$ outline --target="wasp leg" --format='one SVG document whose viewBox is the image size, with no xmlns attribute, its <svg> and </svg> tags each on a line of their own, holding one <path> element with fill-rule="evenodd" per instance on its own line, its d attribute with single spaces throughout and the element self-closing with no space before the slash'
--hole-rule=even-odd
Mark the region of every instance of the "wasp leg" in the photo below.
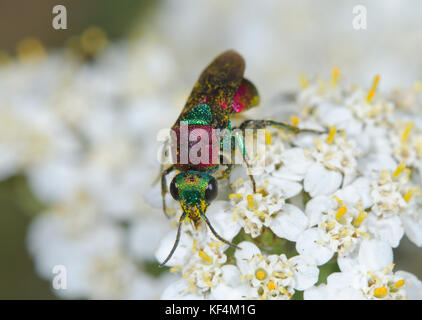
<svg viewBox="0 0 422 320">
<path fill-rule="evenodd" d="M 161 172 L 161 187 L 162 201 L 163 211 L 167 218 L 171 218 L 170 217 L 167 212 L 166 202 L 165 201 L 165 197 L 168 191 L 167 186 L 166 176 L 175 169 L 173 165 L 166 169 Z"/>
<path fill-rule="evenodd" d="M 254 178 L 253 175 L 249 174 L 251 168 L 245 146 L 244 140 L 241 134 L 242 133 L 237 130 L 233 132 L 235 136 L 233 137 L 236 142 L 237 139 L 239 147 L 241 148 L 241 152 L 243 160 L 245 163 L 248 169 L 248 175 L 251 181 L 253 189 L 253 192 L 256 193 L 256 183 Z M 236 144 L 232 143 L 233 152 L 235 152 Z"/>
<path fill-rule="evenodd" d="M 287 123 L 270 120 L 245 120 L 239 127 L 239 129 L 243 130 L 247 128 L 251 128 L 256 129 L 267 127 L 273 127 L 279 129 L 283 129 L 288 130 L 294 133 L 303 133 L 301 132 L 316 133 L 320 134 L 322 133 L 326 133 L 326 131 L 322 131 L 311 129 L 301 129 L 292 125 L 287 124 Z"/>
<path fill-rule="evenodd" d="M 300 133 L 304 132 L 313 133 L 317 133 L 319 134 L 327 132 L 325 131 L 320 131 L 312 129 L 301 129 L 297 127 L 290 125 L 286 123 L 269 120 L 246 120 L 238 127 L 233 129 L 236 138 L 240 147 L 241 147 L 243 159 L 247 166 L 248 170 L 252 169 L 251 168 L 248 159 L 243 138 L 240 132 L 244 132 L 244 130 L 248 128 L 257 129 L 268 127 L 274 127 L 278 129 L 283 129 L 288 130 L 294 133 Z M 253 176 L 249 173 L 249 177 L 253 185 L 253 190 L 256 194 L 256 184 Z"/>
<path fill-rule="evenodd" d="M 213 227 L 208 219 L 204 213 L 200 209 L 200 214 L 201 218 L 205 221 L 211 231 L 217 239 L 225 243 L 231 247 L 238 249 L 241 249 L 238 246 L 221 237 L 216 231 Z"/>
<path fill-rule="evenodd" d="M 225 179 L 229 177 L 233 168 L 233 164 L 230 162 L 226 164 L 224 161 L 224 156 L 221 155 L 220 158 L 220 164 L 226 165 L 227 167 L 224 171 L 223 169 L 221 176 L 217 177 L 216 179 L 218 180 Z"/>
<path fill-rule="evenodd" d="M 167 263 L 174 253 L 177 247 L 180 240 L 180 235 L 182 223 L 185 218 L 187 214 L 186 212 L 183 212 L 182 216 L 181 216 L 179 221 L 177 233 L 175 242 L 172 249 L 167 257 L 159 266 L 160 267 L 164 266 Z"/>
</svg>

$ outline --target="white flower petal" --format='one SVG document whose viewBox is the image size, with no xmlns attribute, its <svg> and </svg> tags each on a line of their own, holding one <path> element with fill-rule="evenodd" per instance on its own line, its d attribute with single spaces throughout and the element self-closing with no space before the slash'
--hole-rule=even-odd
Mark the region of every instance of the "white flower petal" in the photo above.
<svg viewBox="0 0 422 320">
<path fill-rule="evenodd" d="M 328 276 L 327 280 L 327 284 L 328 298 L 338 300 L 351 300 L 362 299 L 364 298 L 361 292 L 357 289 L 353 287 L 354 282 L 355 278 L 354 274 L 350 272 L 336 272 Z"/>
<path fill-rule="evenodd" d="M 242 273 L 247 274 L 248 269 L 249 261 L 252 257 L 252 256 L 262 253 L 256 245 L 252 243 L 247 241 L 244 241 L 238 244 L 238 245 L 241 249 L 236 250 L 234 256 L 235 256 L 237 265 Z"/>
<path fill-rule="evenodd" d="M 247 296 L 247 292 L 248 288 L 245 283 L 240 282 L 241 275 L 240 271 L 236 266 L 232 265 L 225 265 L 221 267 L 222 273 L 222 282 L 215 286 L 211 288 L 211 295 L 210 299 L 221 299 L 225 300 L 242 299 Z"/>
<path fill-rule="evenodd" d="M 359 171 L 366 175 L 371 173 L 372 171 L 393 170 L 397 167 L 397 163 L 394 159 L 390 154 L 376 154 L 378 153 L 373 154 L 371 153 L 368 157 L 364 157 L 358 158 L 358 167 Z"/>
<path fill-rule="evenodd" d="M 304 151 L 302 148 L 293 148 L 282 151 L 281 158 L 283 165 L 279 170 L 272 171 L 272 176 L 276 177 L 290 180 L 301 181 L 304 177 L 308 168 L 311 163 L 310 161 L 306 159 Z"/>
<path fill-rule="evenodd" d="M 405 279 L 405 286 L 409 301 L 410 300 L 422 300 L 422 281 L 417 278 L 416 276 L 411 273 L 404 271 L 398 271 L 397 270 L 396 275 Z"/>
<path fill-rule="evenodd" d="M 326 284 L 322 284 L 318 286 L 313 286 L 309 288 L 304 291 L 304 300 L 327 300 L 328 298 L 328 293 L 326 288 Z"/>
<path fill-rule="evenodd" d="M 271 176 L 268 180 L 267 178 L 268 184 L 267 182 L 266 188 L 270 194 L 273 190 L 275 194 L 276 193 L 279 193 L 280 189 L 281 191 L 284 199 L 288 199 L 295 196 L 301 192 L 303 188 L 301 183 L 281 178 Z"/>
<path fill-rule="evenodd" d="M 170 259 L 166 264 L 168 266 L 183 265 L 191 255 L 193 244 L 192 238 L 182 231 L 181 234 L 180 241 L 173 255 Z M 155 253 L 155 257 L 160 263 L 164 261 L 167 257 L 174 245 L 176 238 L 177 230 L 172 230 L 162 239 L 158 248 Z"/>
<path fill-rule="evenodd" d="M 330 248 L 324 246 L 319 242 L 323 240 L 321 232 L 315 228 L 311 228 L 301 233 L 297 240 L 296 245 L 296 249 L 299 253 L 304 255 L 308 255 L 315 259 L 317 265 L 321 265 L 324 264 L 330 260 L 334 253 Z"/>
<path fill-rule="evenodd" d="M 40 164 L 29 173 L 29 182 L 36 195 L 43 201 L 48 202 L 56 202 L 63 201 L 78 188 L 81 178 L 77 166 L 69 161 L 54 161 L 46 163 L 46 162 Z"/>
<path fill-rule="evenodd" d="M 338 263 L 339 269 L 343 272 L 353 272 L 359 269 L 359 266 L 358 253 L 356 249 L 355 251 L 347 256 L 339 256 L 337 260 L 337 265 Z"/>
<path fill-rule="evenodd" d="M 353 183 L 337 191 L 335 195 L 349 204 L 355 205 L 357 202 L 361 201 L 364 209 L 368 208 L 372 203 L 370 192 L 370 180 L 361 176 L 360 178 L 356 179 Z"/>
<path fill-rule="evenodd" d="M 399 245 L 400 241 L 404 234 L 404 229 L 401 222 L 400 218 L 397 216 L 385 217 L 380 219 L 377 215 L 369 214 L 367 219 L 368 231 L 372 234 L 378 239 L 385 241 L 393 248 L 395 248 Z"/>
<path fill-rule="evenodd" d="M 417 219 L 412 215 L 406 215 L 402 216 L 402 221 L 404 228 L 406 234 L 409 239 L 419 247 L 422 247 L 422 218 L 421 211 L 419 211 L 418 219 Z"/>
<path fill-rule="evenodd" d="M 140 219 L 129 226 L 128 233 L 128 244 L 130 253 L 134 255 L 138 259 L 150 259 L 154 257 L 154 251 L 158 246 L 163 235 L 169 230 L 168 221 L 164 216 L 164 214 L 160 214 L 160 217 L 148 217 Z"/>
<path fill-rule="evenodd" d="M 310 287 L 315 284 L 318 280 L 319 270 L 315 263 L 315 260 L 309 256 L 300 255 L 290 258 L 289 260 L 290 263 L 295 266 L 294 268 L 294 273 L 295 283 L 294 288 L 298 290 L 304 290 Z"/>
<path fill-rule="evenodd" d="M 232 287 L 223 283 L 219 283 L 219 284 L 211 288 L 211 292 L 210 299 L 215 300 L 240 300 L 245 299 L 248 293 L 248 287 L 247 285 L 243 285 L 235 287 Z"/>
<path fill-rule="evenodd" d="M 364 299 L 364 297 L 360 290 L 350 287 L 346 287 L 339 291 L 333 292 L 329 292 L 329 299 L 336 300 L 360 300 Z"/>
<path fill-rule="evenodd" d="M 282 179 L 274 178 L 272 182 L 277 180 L 277 184 L 279 184 L 281 190 L 282 190 L 284 198 L 288 199 L 295 196 L 301 192 L 303 188 L 301 183 L 300 183 L 293 181 Z"/>
<path fill-rule="evenodd" d="M 176 281 L 168 286 L 163 292 L 161 296 L 161 300 L 197 300 L 204 299 L 203 296 L 192 293 L 189 291 L 188 284 L 184 279 L 179 279 L 181 280 Z"/>
<path fill-rule="evenodd" d="M 0 145 L 0 181 L 4 180 L 9 177 L 15 174 L 19 169 L 20 156 L 15 152 L 4 146 Z"/>
<path fill-rule="evenodd" d="M 362 203 L 363 208 L 365 209 L 371 206 L 372 204 L 372 200 L 370 194 L 370 182 L 369 178 L 361 177 L 357 179 L 351 184 L 359 195 L 360 196 L 360 200 Z"/>
<path fill-rule="evenodd" d="M 391 246 L 387 242 L 379 240 L 372 239 L 370 240 L 366 240 L 362 242 L 359 252 L 359 261 L 362 266 L 366 267 L 367 270 L 375 271 L 380 270 L 392 264 L 393 262 L 393 252 Z"/>
<path fill-rule="evenodd" d="M 231 286 L 236 286 L 240 284 L 240 274 L 241 276 L 239 269 L 234 265 L 225 265 L 221 267 L 222 272 L 223 276 L 222 274 L 223 281 L 227 283 Z"/>
<path fill-rule="evenodd" d="M 285 204 L 281 212 L 278 213 L 275 217 L 271 219 L 270 227 L 273 232 L 280 238 L 284 238 L 290 241 L 296 241 L 298 237 L 306 228 L 308 224 L 308 219 L 304 213 L 300 209 L 293 205 L 289 204 Z"/>
<path fill-rule="evenodd" d="M 260 250 L 254 243 L 246 241 L 241 242 L 237 245 L 242 249 L 240 250 L 236 250 L 235 252 L 235 256 L 236 260 L 249 260 L 254 255 L 259 254 L 262 252 Z"/>
<path fill-rule="evenodd" d="M 316 197 L 311 199 L 307 202 L 305 212 L 306 214 L 309 219 L 309 226 L 313 226 L 316 225 L 321 222 L 322 218 L 322 214 L 323 212 L 327 212 L 331 207 L 331 202 L 329 197 L 325 196 L 318 196 Z"/>
<path fill-rule="evenodd" d="M 150 207 L 157 208 L 162 208 L 162 204 L 161 187 L 161 183 L 156 183 L 144 193 L 144 199 L 146 203 L 147 203 L 152 206 Z"/>
<path fill-rule="evenodd" d="M 230 202 L 226 201 L 214 201 L 210 206 L 207 211 L 207 215 L 209 219 L 211 224 L 219 235 L 225 239 L 230 241 L 237 235 L 241 228 L 239 224 L 233 221 L 232 215 L 229 211 L 230 207 Z"/>
<path fill-rule="evenodd" d="M 330 102 L 325 102 L 320 105 L 317 112 L 321 116 L 325 123 L 331 126 L 333 125 L 337 125 L 344 123 L 353 119 L 352 111 L 346 107 L 333 104 Z"/>
<path fill-rule="evenodd" d="M 305 177 L 304 182 L 304 187 L 305 191 L 309 193 L 313 197 L 320 195 L 328 195 L 335 192 L 340 186 L 342 181 L 342 176 L 339 172 L 326 169 L 323 165 L 317 163 L 310 166 Z"/>
</svg>

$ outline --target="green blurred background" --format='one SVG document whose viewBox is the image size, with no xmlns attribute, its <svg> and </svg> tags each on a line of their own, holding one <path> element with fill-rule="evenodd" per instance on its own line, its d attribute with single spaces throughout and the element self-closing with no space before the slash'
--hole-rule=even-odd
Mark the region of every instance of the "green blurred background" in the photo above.
<svg viewBox="0 0 422 320">
<path fill-rule="evenodd" d="M 90 26 L 98 26 L 105 30 L 110 39 L 117 39 L 127 34 L 131 29 L 134 24 L 138 24 L 148 17 L 148 13 L 156 7 L 160 1 L 148 0 L 123 0 L 119 1 L 107 0 L 92 0 L 88 1 L 78 0 L 43 0 L 39 1 L 25 0 L 0 0 L 0 49 L 6 50 L 10 54 L 14 54 L 19 42 L 28 37 L 37 37 L 46 47 L 57 47 L 65 45 L 67 40 L 72 36 L 80 34 Z M 55 30 L 52 26 L 52 20 L 54 16 L 52 10 L 55 5 L 64 5 L 67 9 L 67 30 Z"/>
</svg>

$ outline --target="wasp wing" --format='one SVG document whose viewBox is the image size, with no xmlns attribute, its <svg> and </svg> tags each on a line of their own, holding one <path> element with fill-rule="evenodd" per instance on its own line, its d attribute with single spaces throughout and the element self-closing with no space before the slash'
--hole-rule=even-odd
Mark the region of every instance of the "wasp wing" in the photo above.
<svg viewBox="0 0 422 320">
<path fill-rule="evenodd" d="M 205 69 L 201 74 L 191 93 L 183 110 L 176 123 L 176 124 L 183 120 L 186 115 L 194 108 L 198 105 L 204 103 L 211 107 L 212 114 L 212 126 L 216 128 L 226 128 L 230 119 L 234 97 L 238 89 L 242 82 L 245 66 L 245 62 L 242 56 L 233 50 L 228 50 L 216 57 Z"/>
<path fill-rule="evenodd" d="M 237 90 L 233 99 L 232 112 L 235 113 L 239 113 L 253 107 L 257 106 L 259 102 L 259 97 L 258 92 L 256 88 L 252 82 L 247 79 L 243 78 L 241 83 Z"/>
</svg>

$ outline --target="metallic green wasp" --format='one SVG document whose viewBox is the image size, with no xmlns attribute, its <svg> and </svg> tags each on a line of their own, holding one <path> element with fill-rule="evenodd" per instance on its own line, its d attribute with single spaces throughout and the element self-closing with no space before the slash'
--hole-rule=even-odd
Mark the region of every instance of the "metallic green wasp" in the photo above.
<svg viewBox="0 0 422 320">
<path fill-rule="evenodd" d="M 165 197 L 168 191 L 166 176 L 175 169 L 179 172 L 170 183 L 170 195 L 181 204 L 182 214 L 179 221 L 176 239 L 173 247 L 167 258 L 159 266 L 166 264 L 173 254 L 179 242 L 182 223 L 187 216 L 197 227 L 202 220 L 206 223 L 216 238 L 234 248 L 238 248 L 236 245 L 222 238 L 215 230 L 206 216 L 206 211 L 211 202 L 216 198 L 218 185 L 213 175 L 219 169 L 221 152 L 227 141 L 234 142 L 230 144 L 233 152 L 236 145 L 240 147 L 244 162 L 248 165 L 244 142 L 241 135 L 220 136 L 215 144 L 215 129 L 224 130 L 229 133 L 236 129 L 244 130 L 248 128 L 257 129 L 269 126 L 299 132 L 313 130 L 301 130 L 296 127 L 280 122 L 269 120 L 248 120 L 244 122 L 237 128 L 231 128 L 231 116 L 242 112 L 257 105 L 259 101 L 258 91 L 252 83 L 243 77 L 245 66 L 244 58 L 235 51 L 229 50 L 216 57 L 205 69 L 200 76 L 191 93 L 183 110 L 172 128 L 176 138 L 172 145 L 175 155 L 173 164 L 161 172 L 161 180 L 163 207 L 164 212 L 167 216 Z M 183 160 L 183 153 L 189 155 L 196 142 L 188 141 L 183 145 L 182 133 L 184 126 L 188 135 L 195 130 L 200 132 L 198 140 L 202 140 L 205 136 L 214 138 L 208 140 L 208 153 L 205 161 L 193 161 L 189 156 Z M 233 164 L 229 163 L 220 178 L 227 178 L 230 174 Z M 254 192 L 256 192 L 254 177 L 249 175 L 252 183 Z"/>
</svg>

